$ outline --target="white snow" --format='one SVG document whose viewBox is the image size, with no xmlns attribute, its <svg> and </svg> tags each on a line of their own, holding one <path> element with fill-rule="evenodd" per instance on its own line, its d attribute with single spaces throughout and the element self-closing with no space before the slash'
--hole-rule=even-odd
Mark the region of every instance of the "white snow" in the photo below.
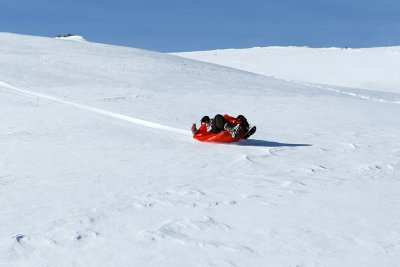
<svg viewBox="0 0 400 267">
<path fill-rule="evenodd" d="M 65 36 L 55 37 L 56 39 L 63 40 L 73 41 L 82 42 L 86 42 L 87 40 L 83 37 L 79 35 L 67 35 Z"/>
<path fill-rule="evenodd" d="M 174 54 L 189 58 L 218 64 L 235 68 L 260 74 L 290 80 L 357 88 L 388 92 L 400 92 L 400 46 L 393 47 L 384 47 L 355 49 L 347 48 L 319 48 L 297 47 L 258 47 L 246 49 L 232 49 L 175 53 Z"/>
<path fill-rule="evenodd" d="M 316 85 L 305 79 L 300 82 L 292 82 L 162 53 L 86 42 L 62 42 L 57 39 L 0 33 L 0 251 L 0 266 L 310 266 L 397 266 L 400 261 L 400 117 L 400 96 L 398 91 L 359 90 L 331 85 Z M 258 128 L 252 139 L 229 145 L 201 143 L 193 140 L 189 132 L 190 126 L 205 114 L 214 115 L 218 113 L 243 114 Z M 369 66 L 379 73 L 384 69 L 392 71 L 389 65 Z M 308 66 L 309 76 L 322 70 Z M 383 79 L 378 82 L 384 84 L 393 82 Z"/>
</svg>

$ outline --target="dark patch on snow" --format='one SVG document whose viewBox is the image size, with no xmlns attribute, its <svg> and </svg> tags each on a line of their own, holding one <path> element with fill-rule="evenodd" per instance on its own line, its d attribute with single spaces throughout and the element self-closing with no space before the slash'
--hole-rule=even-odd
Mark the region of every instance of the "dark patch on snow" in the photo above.
<svg viewBox="0 0 400 267">
<path fill-rule="evenodd" d="M 19 234 L 13 237 L 14 238 L 15 238 L 18 243 L 21 243 L 22 241 L 25 237 L 25 235 L 21 234 Z"/>
<path fill-rule="evenodd" d="M 313 146 L 310 144 L 301 144 L 287 143 L 283 143 L 270 141 L 253 139 L 250 139 L 246 140 L 241 140 L 235 144 L 242 146 L 252 146 L 271 147 L 296 147 L 309 146 Z"/>
</svg>

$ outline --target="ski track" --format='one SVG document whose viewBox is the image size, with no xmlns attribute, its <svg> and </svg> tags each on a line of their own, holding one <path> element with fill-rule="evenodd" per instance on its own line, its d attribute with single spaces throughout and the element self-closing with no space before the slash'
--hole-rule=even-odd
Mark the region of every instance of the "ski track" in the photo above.
<svg viewBox="0 0 400 267">
<path fill-rule="evenodd" d="M 118 113 L 97 108 L 89 106 L 79 104 L 48 95 L 40 93 L 30 91 L 19 88 L 2 81 L 0 81 L 0 87 L 4 88 L 10 91 L 18 93 L 28 97 L 38 98 L 60 103 L 74 107 L 79 109 L 88 111 L 102 115 L 111 118 L 125 121 L 136 124 L 142 126 L 154 129 L 167 131 L 185 135 L 191 135 L 190 131 L 180 129 L 141 119 L 125 115 Z"/>
<path fill-rule="evenodd" d="M 398 94 L 372 91 L 370 92 L 379 94 L 379 97 L 368 95 L 368 94 L 367 90 L 363 89 L 354 89 L 342 87 L 344 89 L 334 88 L 327 85 L 322 85 L 305 82 L 300 81 L 286 80 L 286 81 L 295 83 L 320 89 L 330 91 L 341 94 L 359 98 L 361 99 L 379 102 L 395 104 L 400 104 L 400 97 Z M 389 99 L 394 97 L 393 96 L 399 97 L 397 99 L 393 100 L 389 100 Z M 386 97 L 382 97 L 385 96 L 386 94 Z"/>
</svg>

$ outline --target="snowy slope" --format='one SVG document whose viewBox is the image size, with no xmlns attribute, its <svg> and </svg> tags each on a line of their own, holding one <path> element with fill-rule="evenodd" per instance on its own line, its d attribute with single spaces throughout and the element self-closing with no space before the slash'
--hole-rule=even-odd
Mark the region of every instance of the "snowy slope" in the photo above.
<svg viewBox="0 0 400 267">
<path fill-rule="evenodd" d="M 360 49 L 326 48 L 290 47 L 258 47 L 246 49 L 231 49 L 193 52 L 175 53 L 177 55 L 202 61 L 210 62 L 243 70 L 284 79 L 307 82 L 365 89 L 379 91 L 400 93 L 400 46 L 394 47 L 364 48 Z"/>
<path fill-rule="evenodd" d="M 100 44 L 0 33 L 0 159 L 0 266 L 293 266 L 396 266 L 400 260 L 400 199 L 400 141 L 400 95 L 365 90 L 362 94 L 318 86 L 295 83 L 215 65 L 149 51 Z M 189 126 L 205 114 L 226 113 L 234 115 L 243 114 L 259 128 L 253 139 L 230 145 L 198 143 L 190 137 Z"/>
</svg>

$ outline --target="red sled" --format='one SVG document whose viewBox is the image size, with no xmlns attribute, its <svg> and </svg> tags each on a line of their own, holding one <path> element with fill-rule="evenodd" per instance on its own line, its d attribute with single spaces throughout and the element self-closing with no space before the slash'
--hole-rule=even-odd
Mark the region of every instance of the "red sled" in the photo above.
<svg viewBox="0 0 400 267">
<path fill-rule="evenodd" d="M 225 130 L 218 133 L 207 132 L 207 128 L 206 124 L 202 124 L 198 130 L 193 134 L 193 138 L 199 141 L 204 142 L 214 142 L 227 143 L 236 142 L 243 138 L 243 134 L 241 131 L 234 139 L 229 132 Z M 225 114 L 223 116 L 230 124 L 234 126 L 241 123 L 242 122 L 238 119 Z"/>
</svg>

